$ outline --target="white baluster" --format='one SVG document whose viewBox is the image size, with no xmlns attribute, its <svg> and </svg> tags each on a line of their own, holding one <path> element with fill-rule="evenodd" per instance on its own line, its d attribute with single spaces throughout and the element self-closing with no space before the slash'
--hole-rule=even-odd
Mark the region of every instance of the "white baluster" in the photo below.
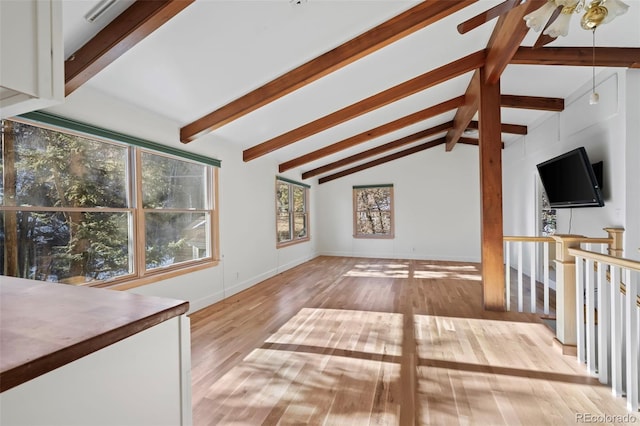
<svg viewBox="0 0 640 426">
<path fill-rule="evenodd" d="M 585 267 L 585 281 L 586 297 L 584 309 L 586 310 L 586 346 L 587 368 L 591 374 L 595 374 L 597 369 L 596 364 L 596 344 L 595 319 L 594 282 L 593 275 L 594 261 L 586 258 Z"/>
<path fill-rule="evenodd" d="M 611 383 L 613 396 L 621 397 L 623 392 L 622 385 L 623 384 L 622 377 L 623 373 L 622 360 L 623 356 L 622 351 L 622 341 L 623 335 L 622 318 L 622 297 L 620 289 L 619 267 L 611 265 L 610 277 L 611 281 L 610 292 L 610 296 L 611 334 Z"/>
<path fill-rule="evenodd" d="M 626 292 L 625 296 L 626 318 L 626 334 L 625 338 L 626 348 L 626 387 L 627 409 L 633 412 L 638 412 L 639 382 L 638 355 L 638 336 L 637 331 L 638 323 L 636 318 L 637 312 L 636 296 L 638 293 L 638 273 L 631 274 L 631 270 L 626 270 Z"/>
<path fill-rule="evenodd" d="M 518 245 L 518 312 L 524 312 L 523 305 L 523 279 L 522 256 L 522 250 L 523 242 L 519 240 Z"/>
<path fill-rule="evenodd" d="M 599 381 L 605 385 L 610 382 L 610 373 L 609 368 L 611 352 L 610 330 L 609 297 L 610 293 L 607 287 L 607 279 L 606 275 L 607 265 L 598 261 L 597 268 L 597 304 L 598 308 L 597 315 L 597 324 L 598 360 L 598 367 Z"/>
<path fill-rule="evenodd" d="M 549 245 L 548 241 L 543 243 L 544 271 L 544 311 L 545 315 L 549 315 Z"/>
<path fill-rule="evenodd" d="M 506 259 L 505 275 L 506 297 L 506 311 L 510 311 L 511 275 L 511 264 L 510 259 L 511 255 L 510 248 L 510 241 L 505 241 L 506 249 L 505 247 Z"/>
<path fill-rule="evenodd" d="M 575 258 L 576 264 L 576 304 L 577 326 L 577 335 L 576 337 L 577 353 L 578 360 L 582 363 L 586 363 L 585 344 L 584 296 L 584 262 L 583 258 L 577 257 Z"/>
<path fill-rule="evenodd" d="M 636 326 L 637 338 L 636 342 L 638 343 L 637 346 L 636 353 L 639 358 L 640 358 L 640 306 L 636 305 Z M 637 400 L 638 404 L 636 407 L 636 410 L 640 404 L 640 391 L 638 391 L 637 396 L 638 396 Z M 638 286 L 640 286 L 640 283 L 638 283 Z"/>
<path fill-rule="evenodd" d="M 532 313 L 536 313 L 537 309 L 536 279 L 536 257 L 537 245 L 535 241 L 532 244 L 530 256 L 530 297 L 531 295 L 530 308 Z"/>
</svg>

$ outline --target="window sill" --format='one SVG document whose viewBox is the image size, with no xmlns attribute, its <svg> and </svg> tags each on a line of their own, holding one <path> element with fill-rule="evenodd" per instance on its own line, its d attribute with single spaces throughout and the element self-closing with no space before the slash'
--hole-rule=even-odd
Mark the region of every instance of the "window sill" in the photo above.
<svg viewBox="0 0 640 426">
<path fill-rule="evenodd" d="M 394 239 L 395 235 L 391 234 L 393 235 L 353 235 L 353 238 L 360 239 Z"/>
<path fill-rule="evenodd" d="M 151 273 L 143 277 L 120 283 L 117 283 L 104 287 L 115 290 L 128 290 L 134 288 L 139 287 L 179 276 L 210 268 L 217 266 L 219 262 L 218 260 L 214 260 L 174 269 L 165 270 L 161 272 Z"/>
<path fill-rule="evenodd" d="M 310 237 L 307 237 L 307 238 L 290 241 L 279 243 L 276 244 L 276 248 L 278 249 L 298 244 L 308 242 L 310 241 Z"/>
</svg>

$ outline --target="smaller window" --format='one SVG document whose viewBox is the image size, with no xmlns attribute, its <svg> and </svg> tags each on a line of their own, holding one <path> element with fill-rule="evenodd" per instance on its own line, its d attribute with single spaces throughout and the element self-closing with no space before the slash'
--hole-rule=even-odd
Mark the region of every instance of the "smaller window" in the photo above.
<svg viewBox="0 0 640 426">
<path fill-rule="evenodd" d="M 394 238 L 393 205 L 393 185 L 389 184 L 381 185 L 353 186 L 354 238 Z"/>
<path fill-rule="evenodd" d="M 309 241 L 310 237 L 309 232 L 308 193 L 308 186 L 303 184 L 279 177 L 276 177 L 276 233 L 277 247 L 280 247 L 300 242 Z"/>
<path fill-rule="evenodd" d="M 551 236 L 555 234 L 557 230 L 557 221 L 556 210 L 551 208 L 549 204 L 548 198 L 546 193 L 543 188 L 541 193 L 542 201 L 541 217 L 542 223 L 542 236 Z"/>
</svg>

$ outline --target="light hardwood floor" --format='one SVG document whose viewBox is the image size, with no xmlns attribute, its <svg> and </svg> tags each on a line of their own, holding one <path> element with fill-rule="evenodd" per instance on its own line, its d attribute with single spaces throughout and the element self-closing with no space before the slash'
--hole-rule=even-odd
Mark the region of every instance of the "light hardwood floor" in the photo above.
<svg viewBox="0 0 640 426">
<path fill-rule="evenodd" d="M 622 399 L 612 397 L 610 390 L 588 375 L 584 367 L 552 347 L 552 332 L 531 314 L 484 312 L 481 301 L 482 291 L 478 265 L 449 262 L 319 257 L 192 315 L 192 364 L 194 425 L 305 425 L 348 425 L 456 425 L 576 424 L 580 415 L 628 415 Z"/>
</svg>

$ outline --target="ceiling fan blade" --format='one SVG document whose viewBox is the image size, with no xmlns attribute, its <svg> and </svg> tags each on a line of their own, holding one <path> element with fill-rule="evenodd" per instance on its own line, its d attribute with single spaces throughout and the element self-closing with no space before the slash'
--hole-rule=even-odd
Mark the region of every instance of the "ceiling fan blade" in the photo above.
<svg viewBox="0 0 640 426">
<path fill-rule="evenodd" d="M 457 26 L 458 31 L 460 34 L 464 34 L 499 16 L 508 12 L 516 6 L 520 4 L 522 0 L 507 0 L 463 22 Z"/>
<path fill-rule="evenodd" d="M 534 45 L 533 48 L 540 48 L 550 43 L 557 38 L 543 34 L 546 29 L 555 21 L 560 14 L 563 6 L 559 6 L 553 13 L 545 25 Z"/>
</svg>

